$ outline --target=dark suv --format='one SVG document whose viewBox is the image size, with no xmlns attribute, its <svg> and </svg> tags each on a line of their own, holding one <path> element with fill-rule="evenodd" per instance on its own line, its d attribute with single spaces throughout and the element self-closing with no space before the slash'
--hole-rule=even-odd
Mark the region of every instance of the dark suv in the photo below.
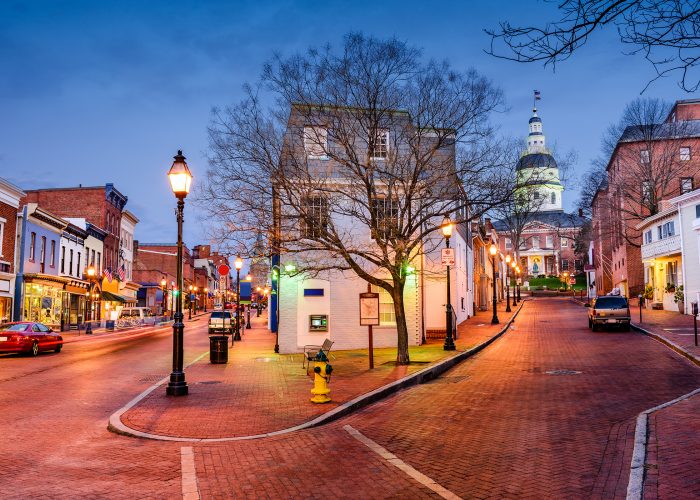
<svg viewBox="0 0 700 500">
<path fill-rule="evenodd" d="M 628 300 L 624 297 L 620 296 L 601 296 L 595 298 L 592 302 L 589 310 L 588 319 L 588 327 L 597 332 L 600 326 L 610 325 L 619 326 L 625 331 L 629 331 L 631 318 Z"/>
</svg>

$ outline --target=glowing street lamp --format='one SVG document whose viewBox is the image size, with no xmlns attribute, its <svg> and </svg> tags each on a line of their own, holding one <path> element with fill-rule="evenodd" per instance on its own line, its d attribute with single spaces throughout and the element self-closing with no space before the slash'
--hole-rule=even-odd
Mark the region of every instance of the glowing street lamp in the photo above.
<svg viewBox="0 0 700 500">
<path fill-rule="evenodd" d="M 447 279 L 446 284 L 446 332 L 445 341 L 443 347 L 444 351 L 451 351 L 456 349 L 453 337 L 453 329 L 450 282 L 450 268 L 449 264 L 446 268 Z M 442 221 L 441 228 L 442 233 L 445 238 L 446 248 L 450 249 L 450 240 L 453 230 L 453 223 L 447 213 Z"/>
<path fill-rule="evenodd" d="M 96 270 L 94 266 L 89 266 L 86 270 L 87 280 L 88 278 L 87 307 L 86 315 L 87 325 L 85 332 L 87 336 L 93 334 L 92 329 L 91 323 L 92 317 L 92 299 L 93 295 L 98 295 L 95 293 L 93 293 L 93 282 L 95 279 L 96 274 Z"/>
<path fill-rule="evenodd" d="M 507 254 L 505 258 L 506 266 L 506 289 L 507 293 L 506 298 L 506 307 L 505 312 L 511 312 L 510 301 L 510 272 L 511 256 Z"/>
<path fill-rule="evenodd" d="M 236 332 L 234 338 L 235 341 L 239 341 L 243 339 L 241 338 L 240 325 L 240 318 L 241 314 L 240 307 L 240 272 L 243 266 L 243 261 L 239 255 L 234 262 L 234 266 L 236 270 L 236 275 L 237 277 L 236 284 Z"/>
<path fill-rule="evenodd" d="M 179 149 L 168 174 L 172 190 L 177 200 L 177 208 L 176 212 L 177 224 L 177 270 L 176 275 L 177 285 L 176 290 L 182 291 L 184 286 L 183 279 L 183 243 L 182 238 L 184 215 L 184 199 L 189 193 L 192 180 L 192 176 L 181 150 Z M 188 388 L 183 367 L 184 349 L 183 341 L 184 337 L 184 326 L 181 300 L 177 300 L 173 328 L 173 368 L 166 391 L 166 395 L 179 396 L 188 394 Z"/>
<path fill-rule="evenodd" d="M 493 292 L 492 303 L 493 313 L 491 323 L 494 324 L 498 324 L 499 320 L 497 314 L 497 302 L 496 279 L 496 273 L 495 258 L 498 252 L 497 246 L 493 242 L 489 248 L 489 252 L 492 257 L 491 259 L 492 263 L 493 283 Z"/>
</svg>

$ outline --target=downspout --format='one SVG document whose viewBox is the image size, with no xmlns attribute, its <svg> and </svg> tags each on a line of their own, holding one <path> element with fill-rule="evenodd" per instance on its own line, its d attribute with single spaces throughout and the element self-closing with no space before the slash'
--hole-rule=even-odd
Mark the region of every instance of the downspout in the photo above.
<svg viewBox="0 0 700 500">
<path fill-rule="evenodd" d="M 424 251 L 421 251 L 420 278 L 420 284 L 421 306 L 421 345 L 426 343 L 425 316 L 425 303 L 424 282 L 424 278 L 425 256 Z"/>
<path fill-rule="evenodd" d="M 19 258 L 18 273 L 16 274 L 15 287 L 15 300 L 13 306 L 13 321 L 21 321 L 21 316 L 22 305 L 24 302 L 23 285 L 23 281 L 25 246 L 24 244 L 26 231 L 26 225 L 28 210 L 27 204 L 22 209 L 22 226 L 19 241 Z"/>
</svg>

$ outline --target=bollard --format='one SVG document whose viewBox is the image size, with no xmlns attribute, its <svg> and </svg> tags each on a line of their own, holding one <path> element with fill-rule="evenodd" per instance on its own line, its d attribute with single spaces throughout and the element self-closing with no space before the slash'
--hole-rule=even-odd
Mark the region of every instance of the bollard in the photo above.
<svg viewBox="0 0 700 500">
<path fill-rule="evenodd" d="M 693 315 L 694 321 L 694 342 L 695 346 L 698 346 L 698 332 L 697 325 L 698 307 L 698 303 L 696 302 L 692 302 L 691 305 L 691 311 Z"/>
<path fill-rule="evenodd" d="M 641 293 L 639 296 L 638 294 L 639 306 L 639 322 L 641 325 L 642 321 L 642 308 L 644 301 L 644 297 Z"/>
</svg>

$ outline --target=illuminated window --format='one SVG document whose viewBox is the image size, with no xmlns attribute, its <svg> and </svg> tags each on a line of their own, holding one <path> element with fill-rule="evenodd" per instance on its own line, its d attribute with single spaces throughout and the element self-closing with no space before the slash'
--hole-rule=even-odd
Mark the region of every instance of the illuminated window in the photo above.
<svg viewBox="0 0 700 500">
<path fill-rule="evenodd" d="M 393 299 L 389 293 L 384 289 L 373 285 L 372 287 L 372 291 L 379 294 L 379 309 L 380 325 L 396 325 L 396 320 Z"/>
<path fill-rule="evenodd" d="M 370 145 L 371 151 L 370 155 L 372 159 L 384 159 L 388 157 L 389 130 L 382 129 L 377 131 L 376 137 L 373 145 Z"/>
</svg>

